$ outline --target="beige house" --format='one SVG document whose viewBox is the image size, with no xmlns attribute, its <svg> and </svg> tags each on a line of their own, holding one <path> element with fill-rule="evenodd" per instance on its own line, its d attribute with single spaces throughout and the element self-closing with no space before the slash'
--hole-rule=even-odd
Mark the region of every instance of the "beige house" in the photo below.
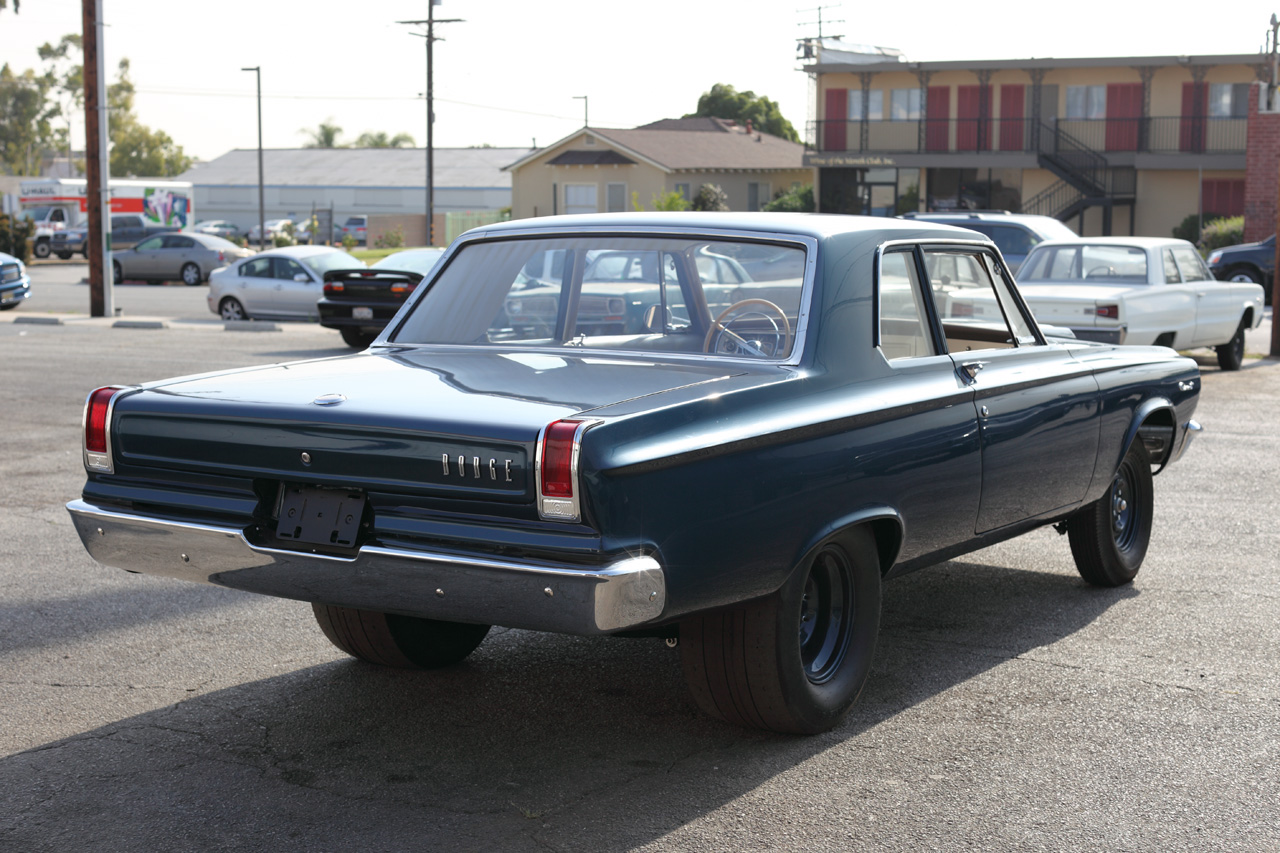
<svg viewBox="0 0 1280 853">
<path fill-rule="evenodd" d="M 899 57 L 819 50 L 806 70 L 816 81 L 818 119 L 808 127 L 809 152 L 805 161 L 819 172 L 815 194 L 820 212 L 892 214 L 909 210 L 998 209 L 1055 216 L 1084 234 L 1130 234 L 1169 236 L 1172 228 L 1197 211 L 1235 215 L 1243 212 L 1249 103 L 1262 89 L 1254 84 L 1271 76 L 1266 55 L 1238 55 L 908 62 Z"/>
<path fill-rule="evenodd" d="M 636 205 L 652 211 L 657 196 L 676 191 L 692 200 L 704 183 L 718 185 L 725 193 L 731 211 L 756 211 L 778 194 L 799 185 L 814 183 L 813 170 L 804 164 L 804 146 L 719 118 L 667 119 L 633 129 L 584 128 L 545 148 L 539 149 L 503 168 L 512 173 L 512 218 L 634 210 Z"/>
</svg>

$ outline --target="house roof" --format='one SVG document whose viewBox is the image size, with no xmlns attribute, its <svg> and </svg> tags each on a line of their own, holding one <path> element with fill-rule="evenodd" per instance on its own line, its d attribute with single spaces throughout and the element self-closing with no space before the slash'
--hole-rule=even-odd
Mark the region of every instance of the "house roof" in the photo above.
<svg viewBox="0 0 1280 853">
<path fill-rule="evenodd" d="M 303 148 L 299 149 L 264 149 L 264 184 L 275 186 L 426 187 L 425 149 L 355 148 Z M 502 167 L 529 150 L 518 148 L 438 148 L 433 150 L 434 187 L 440 188 L 507 189 L 512 185 L 510 175 Z M 258 182 L 258 150 L 254 149 L 234 149 L 208 162 L 196 165 L 176 178 L 202 186 L 256 186 Z"/>
<path fill-rule="evenodd" d="M 569 150 L 562 153 L 548 162 L 548 165 L 632 165 L 635 161 L 612 149 L 596 150 L 598 151 Z"/>
<path fill-rule="evenodd" d="M 585 159 L 592 155 L 604 155 L 604 151 L 582 149 L 582 134 L 586 133 L 604 142 L 625 159 L 642 160 L 668 172 L 681 171 L 770 171 L 804 169 L 804 146 L 757 130 L 747 134 L 746 128 L 731 121 L 713 118 L 687 118 L 683 119 L 666 119 L 633 129 L 584 128 L 544 149 L 532 152 L 504 168 L 512 171 L 547 153 L 562 149 L 547 165 L 588 164 L 619 161 Z"/>
</svg>

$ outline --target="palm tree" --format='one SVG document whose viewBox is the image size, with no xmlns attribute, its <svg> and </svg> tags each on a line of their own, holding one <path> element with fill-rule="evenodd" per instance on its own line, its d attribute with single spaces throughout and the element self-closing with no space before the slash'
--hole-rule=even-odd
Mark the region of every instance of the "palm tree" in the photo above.
<svg viewBox="0 0 1280 853">
<path fill-rule="evenodd" d="M 331 118 L 320 124 L 316 130 L 302 129 L 298 132 L 307 135 L 311 138 L 303 147 L 308 148 L 333 148 L 346 147 L 338 143 L 338 138 L 342 132 L 342 128 L 333 123 L 333 119 Z"/>
<path fill-rule="evenodd" d="M 414 147 L 415 143 L 413 137 L 406 133 L 399 133 L 391 137 L 385 132 L 364 132 L 356 140 L 355 147 L 362 148 L 387 148 Z"/>
</svg>

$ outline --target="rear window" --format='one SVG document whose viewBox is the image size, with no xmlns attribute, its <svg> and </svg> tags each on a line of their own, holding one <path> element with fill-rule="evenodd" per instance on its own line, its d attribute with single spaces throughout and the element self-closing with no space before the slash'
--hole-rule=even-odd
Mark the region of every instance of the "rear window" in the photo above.
<svg viewBox="0 0 1280 853">
<path fill-rule="evenodd" d="M 326 272 L 330 270 L 358 268 L 366 266 L 363 262 L 351 255 L 341 250 L 337 250 L 330 252 L 305 256 L 298 259 L 303 264 L 321 276 Z"/>
<path fill-rule="evenodd" d="M 1065 246 L 1041 246 L 1032 252 L 1017 276 L 1022 282 L 1039 281 L 1095 283 L 1118 283 L 1139 284 L 1148 282 L 1147 257 L 1142 247 L 1096 244 Z"/>
<path fill-rule="evenodd" d="M 785 358 L 793 351 L 802 302 L 805 249 L 792 244 L 756 243 L 708 238 L 583 236 L 579 237 L 505 240 L 473 243 L 460 248 L 392 338 L 396 344 L 452 344 L 718 354 L 723 356 L 770 359 Z M 796 275 L 756 279 L 736 257 L 758 257 L 763 246 L 767 257 L 783 256 L 772 269 L 798 271 Z"/>
</svg>

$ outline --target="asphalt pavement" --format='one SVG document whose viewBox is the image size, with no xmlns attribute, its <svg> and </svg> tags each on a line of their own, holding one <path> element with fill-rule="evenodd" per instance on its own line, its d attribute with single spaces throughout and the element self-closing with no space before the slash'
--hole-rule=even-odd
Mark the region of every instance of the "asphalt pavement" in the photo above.
<svg viewBox="0 0 1280 853">
<path fill-rule="evenodd" d="M 129 317 L 157 317 L 165 328 L 115 328 L 110 319 L 87 320 L 87 288 L 36 265 L 37 299 L 0 316 L 0 361 L 6 378 L 0 474 L 0 843 L 4 851 L 338 850 L 585 851 L 1104 850 L 1266 851 L 1280 849 L 1280 617 L 1276 426 L 1280 421 L 1280 362 L 1250 358 L 1238 373 L 1222 373 L 1206 352 L 1199 411 L 1205 431 L 1182 460 L 1155 478 L 1155 536 L 1138 580 L 1117 591 L 1089 588 L 1075 573 L 1066 540 L 1049 528 L 891 582 L 884 589 L 882 633 L 872 675 L 857 707 L 841 727 L 818 737 L 786 737 L 734 729 L 700 716 L 683 686 L 678 654 L 657 640 L 587 639 L 496 629 L 464 665 L 427 674 L 384 670 L 348 659 L 325 641 L 305 604 L 107 569 L 85 555 L 63 506 L 83 484 L 79 444 L 83 397 L 97 385 L 348 352 L 334 333 L 311 324 L 281 324 L 275 335 L 229 332 L 203 309 L 203 288 L 127 286 L 117 297 Z M 62 324 L 13 320 L 25 316 L 60 317 Z"/>
</svg>

